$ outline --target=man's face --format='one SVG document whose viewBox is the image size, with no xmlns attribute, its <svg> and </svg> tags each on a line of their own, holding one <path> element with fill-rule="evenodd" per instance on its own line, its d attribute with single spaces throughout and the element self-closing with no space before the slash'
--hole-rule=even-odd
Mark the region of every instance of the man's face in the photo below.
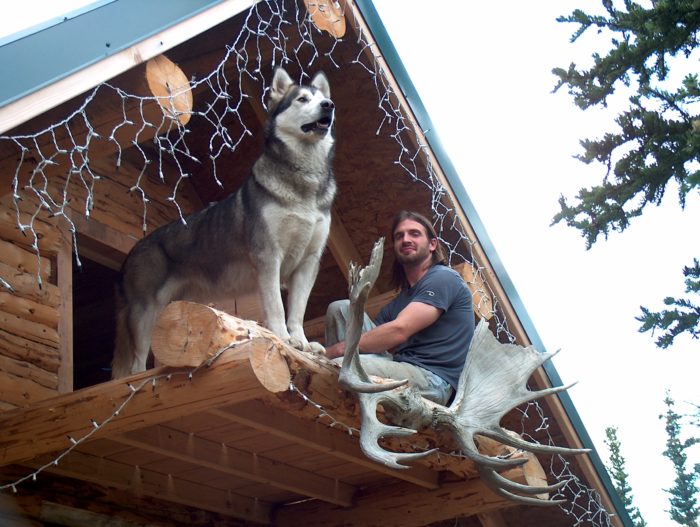
<svg viewBox="0 0 700 527">
<path fill-rule="evenodd" d="M 393 236 L 394 250 L 397 261 L 403 265 L 409 265 L 422 263 L 431 258 L 432 252 L 436 249 L 437 239 L 430 240 L 424 227 L 419 223 L 413 220 L 407 219 L 400 222 L 394 231 Z"/>
</svg>

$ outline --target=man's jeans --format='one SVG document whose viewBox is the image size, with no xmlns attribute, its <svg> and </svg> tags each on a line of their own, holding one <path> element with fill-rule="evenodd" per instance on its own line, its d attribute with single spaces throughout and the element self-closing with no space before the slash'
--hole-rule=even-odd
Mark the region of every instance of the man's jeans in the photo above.
<svg viewBox="0 0 700 527">
<path fill-rule="evenodd" d="M 453 390 L 450 384 L 436 374 L 418 366 L 404 362 L 393 361 L 392 356 L 387 352 L 381 353 L 364 353 L 360 355 L 361 363 L 367 374 L 396 380 L 408 379 L 409 383 L 420 391 L 422 396 L 439 404 L 446 405 L 452 394 Z M 330 303 L 326 313 L 325 328 L 325 341 L 327 346 L 345 340 L 346 323 L 349 309 L 349 300 L 341 300 Z M 370 318 L 365 313 L 362 329 L 363 333 L 375 327 Z M 333 360 L 341 365 L 343 356 Z"/>
</svg>

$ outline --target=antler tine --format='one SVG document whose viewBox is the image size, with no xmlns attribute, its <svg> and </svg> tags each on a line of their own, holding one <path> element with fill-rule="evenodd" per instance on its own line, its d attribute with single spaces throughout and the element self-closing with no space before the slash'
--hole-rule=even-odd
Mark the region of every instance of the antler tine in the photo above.
<svg viewBox="0 0 700 527">
<path fill-rule="evenodd" d="M 484 430 L 480 433 L 485 436 L 496 440 L 502 443 L 519 449 L 537 453 L 548 454 L 580 454 L 592 451 L 586 448 L 578 449 L 538 443 L 527 441 L 515 435 L 508 434 L 503 428 L 499 427 L 497 429 L 489 430 Z"/>
<path fill-rule="evenodd" d="M 544 486 L 536 486 L 524 485 L 507 479 L 502 476 L 493 470 L 479 467 L 480 478 L 495 492 L 514 501 L 530 505 L 545 506 L 551 506 L 560 504 L 567 501 L 564 499 L 545 499 L 515 494 L 511 491 L 519 492 L 525 494 L 540 494 L 553 492 L 557 491 L 567 484 L 570 480 L 564 480 L 552 485 Z"/>
<path fill-rule="evenodd" d="M 368 266 L 363 269 L 351 262 L 349 270 L 349 294 L 350 304 L 347 323 L 345 346 L 345 353 L 339 377 L 339 384 L 346 389 L 357 392 L 372 393 L 387 391 L 406 384 L 408 380 L 399 380 L 381 384 L 373 383 L 362 367 L 359 357 L 359 343 L 364 315 L 364 308 L 367 297 L 379 274 L 383 253 L 384 238 L 380 238 L 374 245 Z"/>
<path fill-rule="evenodd" d="M 367 457 L 395 469 L 404 469 L 411 468 L 401 463 L 416 461 L 436 452 L 436 448 L 416 453 L 403 453 L 388 451 L 379 446 L 379 440 L 383 437 L 388 436 L 405 437 L 415 434 L 416 430 L 398 426 L 387 425 L 377 420 L 377 405 L 385 402 L 397 404 L 397 398 L 388 393 L 379 393 L 375 394 L 361 393 L 359 396 L 362 419 L 360 442 L 362 450 Z"/>
<path fill-rule="evenodd" d="M 400 395 L 389 391 L 406 384 L 408 380 L 389 381 L 374 384 L 362 366 L 359 356 L 359 343 L 364 315 L 364 306 L 369 292 L 378 276 L 382 260 L 384 239 L 380 238 L 374 245 L 368 266 L 363 269 L 351 263 L 349 271 L 349 292 L 350 304 L 347 323 L 344 358 L 339 377 L 339 384 L 349 390 L 356 392 L 360 403 L 362 420 L 360 438 L 360 445 L 366 456 L 387 466 L 397 469 L 410 468 L 400 463 L 413 461 L 431 454 L 434 450 L 417 453 L 399 453 L 386 450 L 380 447 L 379 442 L 383 436 L 394 436 L 403 437 L 415 434 L 417 430 L 396 426 L 386 425 L 377 419 L 377 405 L 387 402 L 396 407 L 403 407 Z"/>
</svg>

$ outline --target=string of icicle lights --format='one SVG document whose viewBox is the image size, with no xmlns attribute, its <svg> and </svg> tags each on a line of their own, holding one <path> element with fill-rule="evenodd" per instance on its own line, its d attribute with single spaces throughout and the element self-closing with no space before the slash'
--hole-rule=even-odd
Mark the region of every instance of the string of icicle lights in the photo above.
<svg viewBox="0 0 700 527">
<path fill-rule="evenodd" d="M 240 110 L 252 97 L 246 87 L 254 84 L 262 95 L 258 103 L 264 108 L 269 85 L 265 74 L 277 65 L 293 65 L 302 80 L 308 80 L 320 66 L 337 69 L 353 67 L 359 72 L 356 81 L 370 83 L 375 87 L 379 114 L 375 133 L 392 137 L 396 143 L 396 155 L 392 161 L 409 180 L 429 191 L 435 229 L 448 252 L 450 266 L 466 263 L 477 278 L 484 274 L 474 255 L 477 240 L 470 238 L 458 220 L 456 210 L 434 167 L 424 137 L 430 139 L 430 131 L 422 130 L 402 109 L 388 74 L 374 55 L 377 46 L 353 13 L 347 13 L 347 23 L 355 29 L 340 39 L 330 38 L 315 27 L 306 6 L 300 1 L 262 0 L 243 13 L 242 29 L 225 48 L 223 59 L 207 75 L 191 79 L 190 88 L 208 104 L 191 110 L 190 123 L 198 119 L 200 127 L 208 130 L 208 150 L 205 156 L 194 154 L 188 126 L 164 113 L 158 118 L 147 117 L 146 107 L 155 103 L 154 97 L 135 95 L 107 82 L 96 86 L 72 114 L 34 133 L 0 137 L 0 142 L 10 142 L 17 148 L 18 160 L 12 181 L 12 197 L 17 215 L 17 226 L 28 238 L 41 266 L 39 225 L 49 216 L 67 222 L 72 237 L 76 262 L 80 262 L 76 237 L 77 229 L 71 215 L 80 203 L 84 217 L 89 218 L 99 195 L 102 176 L 91 164 L 92 151 L 107 144 L 114 152 L 114 170 L 118 172 L 125 149 L 134 148 L 141 160 L 141 173 L 127 185 L 143 204 L 141 222 L 144 232 L 148 226 L 150 195 L 143 182 L 146 172 L 155 170 L 162 182 L 166 183 L 166 165 L 177 168 L 175 180 L 168 180 L 171 192 L 167 199 L 183 220 L 183 208 L 179 200 L 184 181 L 193 176 L 191 166 L 208 167 L 208 172 L 218 186 L 223 186 L 217 169 L 223 157 L 237 150 L 252 133 Z M 552 455 L 549 472 L 553 479 L 569 481 L 554 497 L 569 500 L 560 507 L 572 520 L 572 525 L 610 526 L 610 518 L 602 506 L 600 497 L 575 475 L 566 459 Z M 104 130 L 91 121 L 90 111 L 95 102 L 106 95 L 119 97 L 123 109 L 121 120 Z M 522 410 L 523 436 L 528 430 L 545 431 L 550 445 L 554 443 L 548 431 L 548 419 L 539 403 L 530 403 Z M 493 316 L 496 334 L 515 341 L 495 296 L 484 279 L 478 281 L 485 294 L 494 301 L 488 308 Z M 343 59 L 340 52 L 346 44 L 360 50 L 350 61 Z M 110 417 L 94 419 L 95 427 L 108 426 Z M 10 284 L 0 276 L 0 287 L 9 290 Z M 15 488 L 22 480 L 0 488 Z M 315 3 L 309 2 L 310 9 L 318 9 Z"/>
</svg>

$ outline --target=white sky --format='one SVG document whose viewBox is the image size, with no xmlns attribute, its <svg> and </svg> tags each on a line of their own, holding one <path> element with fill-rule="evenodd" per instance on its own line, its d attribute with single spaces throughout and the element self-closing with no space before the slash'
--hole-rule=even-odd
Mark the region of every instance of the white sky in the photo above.
<svg viewBox="0 0 700 527">
<path fill-rule="evenodd" d="M 7 35 L 13 34 L 61 16 L 62 14 L 71 12 L 93 2 L 93 0 L 23 0 L 19 1 L 9 0 L 4 0 L 2 7 L 3 16 L 0 17 L 0 38 Z"/>
<path fill-rule="evenodd" d="M 581 152 L 578 139 L 598 137 L 610 129 L 611 113 L 578 110 L 565 90 L 551 95 L 556 80 L 550 69 L 588 61 L 596 39 L 595 33 L 574 45 L 568 43 L 575 26 L 556 23 L 555 18 L 581 8 L 590 11 L 601 8 L 599 0 L 559 0 L 555 2 L 505 2 L 498 3 L 445 0 L 435 3 L 400 0 L 373 0 L 481 219 L 547 350 L 563 349 L 553 361 L 564 383 L 580 381 L 569 393 L 603 461 L 609 457 L 603 441 L 605 426 L 617 426 L 636 502 L 648 524 L 657 527 L 677 527 L 665 511 L 669 509 L 668 496 L 662 489 L 673 486 L 672 465 L 662 455 L 666 438 L 663 422 L 657 417 L 665 411 L 663 401 L 667 387 L 677 403 L 690 400 L 699 403 L 700 343 L 689 338 L 678 339 L 672 350 L 657 350 L 649 334 L 638 334 L 640 305 L 660 310 L 665 295 L 684 296 L 682 268 L 700 255 L 700 200 L 697 193 L 689 198 L 685 212 L 680 211 L 675 190 L 667 193 L 663 206 L 650 208 L 623 233 L 600 241 L 588 252 L 578 231 L 564 225 L 548 226 L 558 210 L 558 195 L 574 196 L 578 190 L 601 182 L 603 167 L 588 167 L 571 157 Z M 700 447 L 695 446 L 695 462 L 700 461 Z"/>
<path fill-rule="evenodd" d="M 700 343 L 680 338 L 672 350 L 657 350 L 650 335 L 638 333 L 639 304 L 658 309 L 665 295 L 683 295 L 682 267 L 700 255 L 700 198 L 691 195 L 685 212 L 680 212 L 674 191 L 667 194 L 664 205 L 647 210 L 625 233 L 600 241 L 588 252 L 578 232 L 562 225 L 549 227 L 560 193 L 572 197 L 580 187 L 596 185 L 602 177 L 601 167 L 586 167 L 571 157 L 580 151 L 578 139 L 596 137 L 609 130 L 610 114 L 578 111 L 566 93 L 550 94 L 555 81 L 551 68 L 585 61 L 596 44 L 595 36 L 573 46 L 567 42 L 574 27 L 556 23 L 555 18 L 579 7 L 589 10 L 600 8 L 597 0 L 563 0 L 533 3 L 521 2 L 494 3 L 447 0 L 437 3 L 400 0 L 374 0 L 444 145 L 548 351 L 562 348 L 554 363 L 564 382 L 580 381 L 571 391 L 572 399 L 602 458 L 608 460 L 603 441 L 605 426 L 617 425 L 635 499 L 649 526 L 676 527 L 665 511 L 670 507 L 663 489 L 673 486 L 671 463 L 660 455 L 665 447 L 665 431 L 658 415 L 664 412 L 663 398 L 667 387 L 678 403 L 689 400 L 699 402 Z M 0 36 L 34 25 L 90 2 L 82 1 L 26 0 L 3 6 Z"/>
</svg>

